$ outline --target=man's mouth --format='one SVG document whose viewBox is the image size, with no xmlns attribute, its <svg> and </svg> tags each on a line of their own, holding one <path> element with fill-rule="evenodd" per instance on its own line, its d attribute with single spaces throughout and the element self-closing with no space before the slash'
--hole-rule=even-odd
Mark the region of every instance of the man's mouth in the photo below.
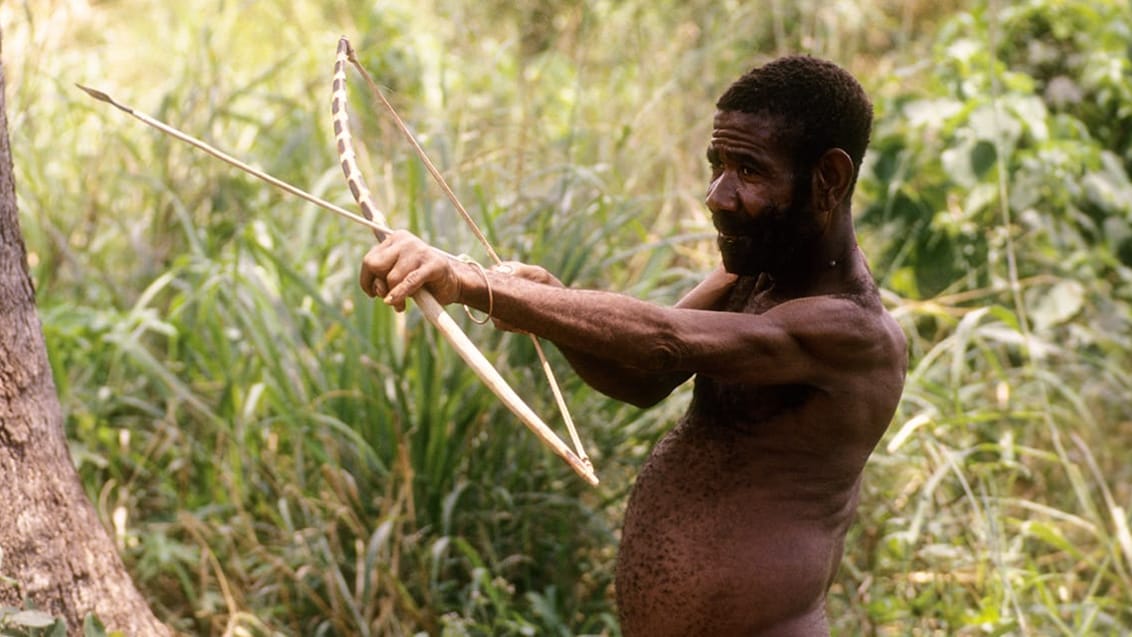
<svg viewBox="0 0 1132 637">
<path fill-rule="evenodd" d="M 713 218 L 713 225 L 721 238 L 739 238 L 760 235 L 760 224 L 750 220 L 737 218 L 736 215 L 725 216 L 721 215 Z"/>
<path fill-rule="evenodd" d="M 747 234 L 731 234 L 719 232 L 717 236 L 717 242 L 720 249 L 725 252 L 746 251 L 754 248 L 755 238 Z"/>
</svg>

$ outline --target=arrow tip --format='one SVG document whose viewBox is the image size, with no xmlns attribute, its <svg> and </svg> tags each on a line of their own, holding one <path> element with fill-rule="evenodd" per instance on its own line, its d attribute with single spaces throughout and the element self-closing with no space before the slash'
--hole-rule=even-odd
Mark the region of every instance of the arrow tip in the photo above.
<svg viewBox="0 0 1132 637">
<path fill-rule="evenodd" d="M 126 107 L 120 104 L 104 92 L 76 83 L 75 85 L 90 96 L 96 99 L 110 104 L 128 113 L 132 113 L 132 111 Z"/>
</svg>

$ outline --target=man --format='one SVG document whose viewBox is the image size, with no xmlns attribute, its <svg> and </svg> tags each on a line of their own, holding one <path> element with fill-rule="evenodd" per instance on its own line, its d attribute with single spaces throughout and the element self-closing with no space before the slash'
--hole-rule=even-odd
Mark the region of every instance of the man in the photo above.
<svg viewBox="0 0 1132 637">
<path fill-rule="evenodd" d="M 823 603 L 842 556 L 844 537 L 856 509 L 863 466 L 890 421 L 900 397 L 906 368 L 905 338 L 884 308 L 852 227 L 850 199 L 870 132 L 873 108 L 857 81 L 834 64 L 807 57 L 787 57 L 754 69 L 737 80 L 719 100 L 707 154 L 713 177 L 705 200 L 717 229 L 722 264 L 671 309 L 612 293 L 566 288 L 541 268 L 514 264 L 510 273 L 486 272 L 440 257 L 411 235 L 399 232 L 365 256 L 360 285 L 400 310 L 411 293 L 424 285 L 443 303 L 460 302 L 491 313 L 500 326 L 534 333 L 557 344 L 586 382 L 607 395 L 644 407 L 654 404 L 695 375 L 693 399 L 687 413 L 656 446 L 637 479 L 626 513 L 616 577 L 617 601 L 626 636 L 828 636 Z"/>
</svg>

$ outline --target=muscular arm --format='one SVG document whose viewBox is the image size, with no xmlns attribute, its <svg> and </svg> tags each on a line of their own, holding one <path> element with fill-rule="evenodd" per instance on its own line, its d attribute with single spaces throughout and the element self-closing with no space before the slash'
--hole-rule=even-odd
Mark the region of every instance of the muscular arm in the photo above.
<svg viewBox="0 0 1132 637">
<path fill-rule="evenodd" d="M 732 382 L 766 385 L 801 383 L 828 388 L 885 356 L 886 337 L 880 314 L 845 298 L 827 296 L 796 299 L 758 315 L 698 308 L 715 308 L 731 284 L 726 274 L 714 273 L 678 307 L 665 308 L 616 293 L 562 288 L 495 272 L 482 273 L 470 265 L 445 261 L 408 233 L 397 233 L 365 258 L 361 285 L 373 295 L 375 281 L 383 280 L 390 286 L 384 300 L 400 310 L 411 293 L 426 284 L 441 303 L 461 302 L 486 312 L 489 304 L 485 276 L 490 280 L 493 298 L 492 315 L 512 327 L 547 338 L 575 356 L 581 355 L 583 367 L 601 360 L 614 361 L 633 378 L 629 381 L 599 379 L 626 398 L 643 403 L 657 394 L 662 396 L 693 373 L 726 377 Z M 639 389 L 646 382 L 656 382 L 657 390 Z"/>
<path fill-rule="evenodd" d="M 611 357 L 588 352 L 556 343 L 577 374 L 590 386 L 611 397 L 643 408 L 656 404 L 691 376 L 691 372 L 686 370 L 652 372 L 631 366 Z M 721 265 L 678 302 L 674 307 L 686 309 L 720 309 L 736 277 L 725 272 Z"/>
<path fill-rule="evenodd" d="M 618 294 L 598 291 L 550 288 L 526 281 L 493 275 L 494 314 L 510 324 L 551 340 L 562 347 L 595 357 L 614 361 L 644 377 L 671 379 L 696 373 L 726 377 L 732 382 L 766 385 L 797 383 L 826 385 L 833 376 L 849 373 L 854 365 L 874 358 L 869 337 L 876 335 L 879 327 L 867 311 L 850 300 L 833 297 L 815 297 L 786 302 L 760 315 L 685 308 L 666 308 Z M 487 306 L 485 286 L 471 276 L 459 301 L 485 311 Z"/>
</svg>

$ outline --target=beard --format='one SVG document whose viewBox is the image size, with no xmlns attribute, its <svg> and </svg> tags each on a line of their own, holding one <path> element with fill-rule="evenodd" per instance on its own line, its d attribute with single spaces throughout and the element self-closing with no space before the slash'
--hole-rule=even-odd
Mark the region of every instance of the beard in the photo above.
<svg viewBox="0 0 1132 637">
<path fill-rule="evenodd" d="M 715 223 L 718 231 L 717 242 L 725 268 L 729 273 L 745 276 L 753 276 L 765 273 L 773 275 L 797 264 L 804 251 L 809 248 L 820 232 L 810 207 L 795 205 L 785 208 L 775 205 L 768 205 L 753 218 L 737 223 L 732 219 L 715 218 Z"/>
</svg>

